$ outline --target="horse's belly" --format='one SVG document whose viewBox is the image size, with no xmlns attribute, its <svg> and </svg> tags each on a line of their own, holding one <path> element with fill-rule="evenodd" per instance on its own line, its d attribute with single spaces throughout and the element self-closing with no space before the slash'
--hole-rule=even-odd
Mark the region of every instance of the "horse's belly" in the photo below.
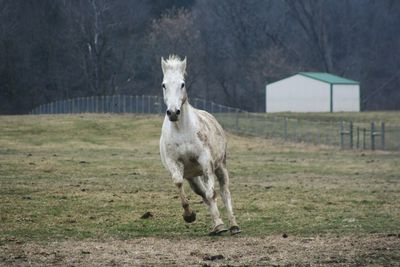
<svg viewBox="0 0 400 267">
<path fill-rule="evenodd" d="M 190 159 L 185 162 L 184 163 L 184 178 L 190 178 L 203 175 L 202 169 L 200 165 L 197 161 L 198 160 Z"/>
</svg>

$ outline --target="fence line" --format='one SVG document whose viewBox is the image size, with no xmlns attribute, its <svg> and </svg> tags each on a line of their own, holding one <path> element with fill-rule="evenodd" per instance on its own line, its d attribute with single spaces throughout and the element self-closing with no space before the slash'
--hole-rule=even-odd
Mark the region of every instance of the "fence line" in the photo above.
<svg viewBox="0 0 400 267">
<path fill-rule="evenodd" d="M 361 123 L 349 121 L 332 122 L 297 119 L 258 113 L 252 113 L 226 106 L 202 99 L 192 98 L 191 103 L 194 107 L 208 111 L 215 116 L 225 129 L 232 132 L 270 138 L 278 138 L 284 141 L 329 145 L 352 149 L 366 149 L 395 150 L 400 151 L 400 126 L 386 125 L 383 121 L 379 125 L 374 122 L 368 123 Z M 162 97 L 145 95 L 140 96 L 124 95 L 113 95 L 109 96 L 91 96 L 57 101 L 41 105 L 32 110 L 29 114 L 63 114 L 86 113 L 131 113 L 154 114 L 164 114 L 166 107 Z"/>
</svg>

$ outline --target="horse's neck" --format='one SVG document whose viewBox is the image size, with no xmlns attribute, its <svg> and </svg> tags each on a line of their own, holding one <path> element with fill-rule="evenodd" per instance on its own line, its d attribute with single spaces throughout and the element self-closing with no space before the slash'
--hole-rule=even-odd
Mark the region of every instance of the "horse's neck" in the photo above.
<svg viewBox="0 0 400 267">
<path fill-rule="evenodd" d="M 174 123 L 175 129 L 179 131 L 183 131 L 187 132 L 195 128 L 195 115 L 193 107 L 187 101 L 182 105 L 181 109 L 182 111 L 180 117 L 178 121 Z"/>
</svg>

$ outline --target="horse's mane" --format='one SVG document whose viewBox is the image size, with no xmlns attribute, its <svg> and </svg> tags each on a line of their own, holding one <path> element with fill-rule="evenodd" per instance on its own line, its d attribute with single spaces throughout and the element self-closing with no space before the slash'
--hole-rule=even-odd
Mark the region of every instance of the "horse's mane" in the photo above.
<svg viewBox="0 0 400 267">
<path fill-rule="evenodd" d="M 174 54 L 170 54 L 167 60 L 166 59 L 167 63 L 172 63 L 178 61 L 176 62 L 180 62 L 182 61 L 180 57 L 179 56 Z"/>
<path fill-rule="evenodd" d="M 165 60 L 166 64 L 169 69 L 179 69 L 183 61 L 182 61 L 180 57 L 174 54 L 170 54 L 168 58 Z"/>
</svg>

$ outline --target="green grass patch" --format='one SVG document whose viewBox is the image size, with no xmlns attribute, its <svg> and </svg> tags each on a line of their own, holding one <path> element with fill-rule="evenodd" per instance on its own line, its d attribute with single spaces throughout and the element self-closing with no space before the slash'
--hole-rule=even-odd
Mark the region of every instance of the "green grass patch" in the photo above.
<svg viewBox="0 0 400 267">
<path fill-rule="evenodd" d="M 197 221 L 190 225 L 183 221 L 179 198 L 169 174 L 161 165 L 158 149 L 162 118 L 157 116 L 111 115 L 84 115 L 29 116 L 0 116 L 0 240 L 12 237 L 22 240 L 102 239 L 111 237 L 126 238 L 141 236 L 172 237 L 176 236 L 189 237 L 206 235 L 211 226 L 211 220 L 206 207 L 194 193 L 185 185 L 193 208 L 197 211 Z M 263 236 L 286 233 L 293 235 L 347 234 L 397 233 L 400 228 L 400 158 L 398 153 L 345 151 L 325 147 L 285 144 L 280 141 L 238 136 L 229 134 L 228 167 L 231 177 L 231 188 L 236 215 L 244 236 Z M 149 211 L 155 215 L 149 219 L 141 219 L 142 214 Z M 223 219 L 227 221 L 225 211 L 219 198 Z"/>
</svg>

